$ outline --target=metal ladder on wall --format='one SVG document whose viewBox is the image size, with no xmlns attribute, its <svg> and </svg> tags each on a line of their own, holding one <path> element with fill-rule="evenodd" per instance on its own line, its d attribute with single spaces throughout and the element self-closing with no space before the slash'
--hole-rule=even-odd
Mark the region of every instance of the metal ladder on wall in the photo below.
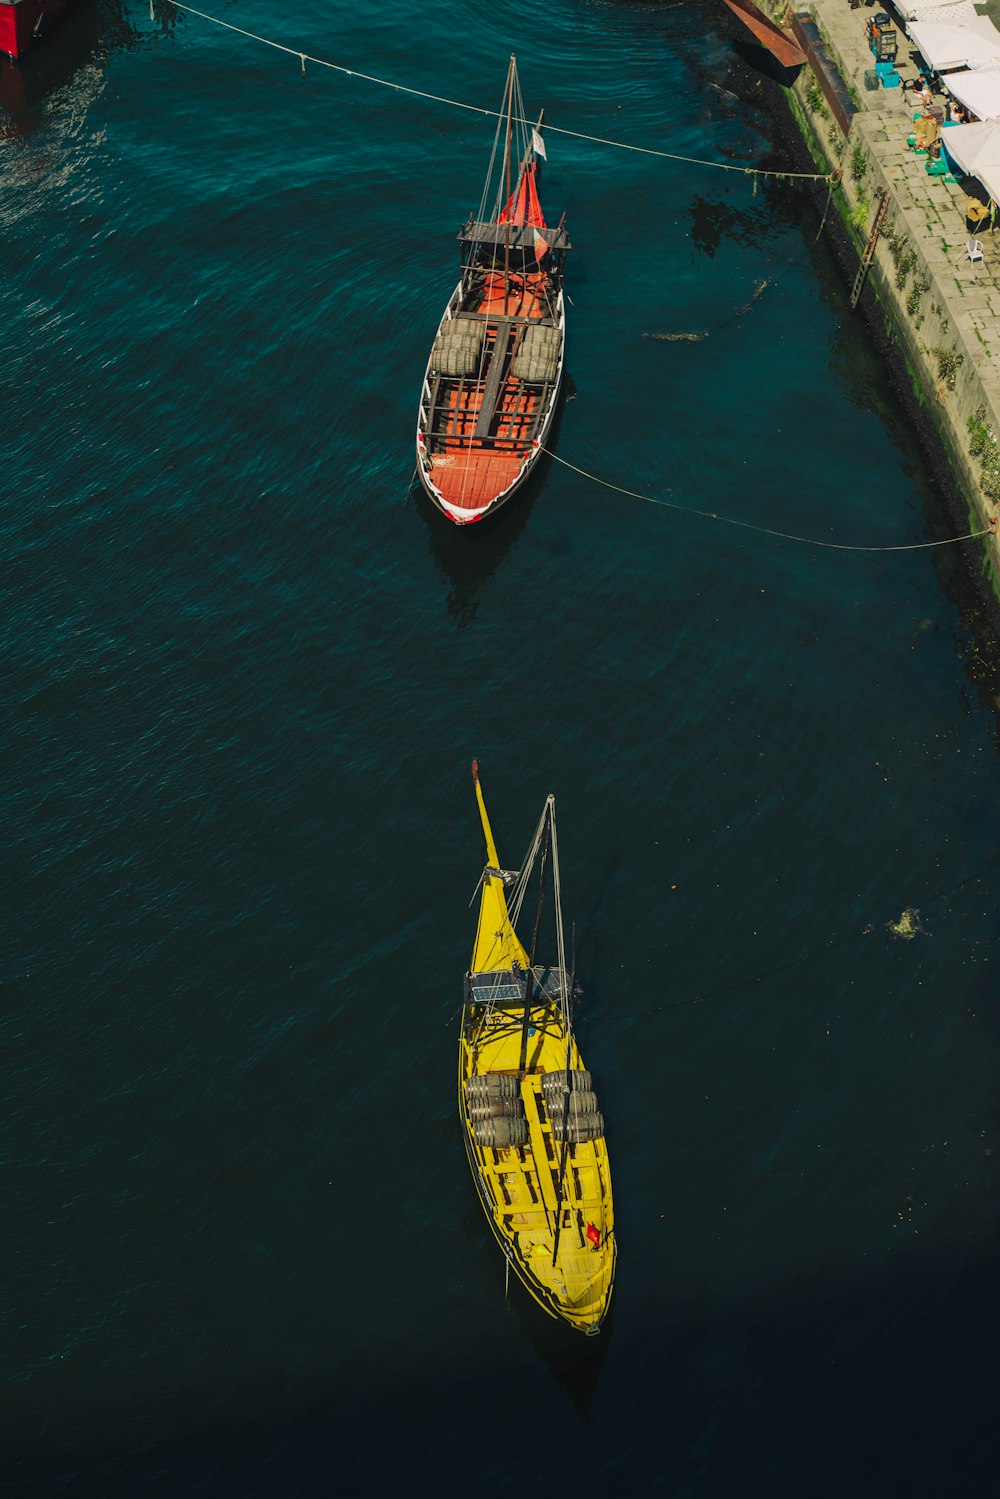
<svg viewBox="0 0 1000 1499">
<path fill-rule="evenodd" d="M 862 256 L 849 300 L 849 308 L 853 310 L 859 300 L 866 276 L 874 255 L 881 229 L 890 202 L 888 190 L 881 187 L 878 191 L 879 202 L 868 238 Z"/>
</svg>

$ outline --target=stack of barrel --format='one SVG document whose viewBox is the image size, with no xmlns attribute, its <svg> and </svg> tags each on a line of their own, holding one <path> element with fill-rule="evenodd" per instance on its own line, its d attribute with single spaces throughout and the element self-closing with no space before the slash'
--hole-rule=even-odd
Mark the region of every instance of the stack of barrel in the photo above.
<svg viewBox="0 0 1000 1499">
<path fill-rule="evenodd" d="M 561 349 L 561 330 L 553 325 L 532 323 L 525 330 L 520 344 L 511 363 L 511 374 L 528 383 L 552 383 L 556 377 Z"/>
<path fill-rule="evenodd" d="M 584 1069 L 571 1069 L 546 1072 L 542 1078 L 542 1091 L 546 1109 L 552 1124 L 553 1137 L 560 1142 L 566 1140 L 574 1144 L 595 1140 L 604 1135 L 604 1119 L 599 1110 L 590 1072 Z"/>
<path fill-rule="evenodd" d="M 465 1084 L 468 1111 L 477 1144 L 497 1148 L 524 1145 L 528 1139 L 528 1127 L 525 1117 L 518 1075 L 498 1073 L 485 1073 L 471 1076 Z"/>
<path fill-rule="evenodd" d="M 443 323 L 432 348 L 431 370 L 447 377 L 465 377 L 477 372 L 486 324 L 468 316 L 459 315 Z"/>
</svg>

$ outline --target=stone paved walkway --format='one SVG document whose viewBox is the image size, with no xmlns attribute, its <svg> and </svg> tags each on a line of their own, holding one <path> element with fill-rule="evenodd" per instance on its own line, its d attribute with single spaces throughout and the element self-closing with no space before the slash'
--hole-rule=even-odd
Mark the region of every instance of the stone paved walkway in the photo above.
<svg viewBox="0 0 1000 1499">
<path fill-rule="evenodd" d="M 873 155 L 891 192 L 894 206 L 917 244 L 963 344 L 976 361 L 987 394 L 1000 410 L 1000 231 L 978 231 L 985 259 L 974 267 L 963 254 L 969 235 L 965 222 L 966 187 L 926 174 L 926 157 L 917 155 L 907 146 L 907 136 L 913 129 L 914 100 L 908 88 L 866 90 L 863 75 L 874 63 L 866 41 L 866 22 L 879 6 L 851 8 L 848 0 L 814 0 L 803 8 L 812 11 L 846 82 L 851 86 L 863 112 L 854 120 L 845 167 L 848 172 L 854 145 L 860 145 Z M 918 74 L 911 55 L 915 50 L 894 14 L 899 34 L 898 68 L 907 84 L 914 85 Z M 977 9 L 1000 25 L 1000 0 L 993 0 Z M 969 188 L 984 198 L 979 185 L 970 179 Z M 989 361 L 996 361 L 996 375 Z"/>
</svg>

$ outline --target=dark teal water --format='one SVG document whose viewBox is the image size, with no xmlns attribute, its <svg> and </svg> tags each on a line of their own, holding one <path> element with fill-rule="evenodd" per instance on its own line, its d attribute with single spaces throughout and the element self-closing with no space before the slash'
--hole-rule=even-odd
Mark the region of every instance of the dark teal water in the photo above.
<svg viewBox="0 0 1000 1499">
<path fill-rule="evenodd" d="M 5 380 L 2 542 L 5 807 L 3 1368 L 4 1488 L 20 1494 L 308 1496 L 333 1493 L 660 1492 L 686 1498 L 996 1493 L 989 1461 L 995 1423 L 998 1114 L 997 898 L 1000 809 L 993 646 L 964 599 L 958 554 L 825 552 L 658 508 L 594 486 L 558 464 L 491 526 L 455 532 L 410 487 L 416 403 L 428 345 L 456 272 L 454 232 L 478 199 L 492 134 L 489 121 L 319 71 L 194 20 L 89 0 L 19 79 L 2 70 Z M 561 457 L 635 490 L 786 532 L 886 547 L 953 533 L 943 497 L 818 230 L 823 195 L 552 137 L 543 200 L 571 228 L 569 393 L 556 442 Z M 482 846 L 466 766 L 478 754 L 503 859 L 518 860 L 549 789 L 559 801 L 564 890 L 585 991 L 579 1036 L 608 1117 L 621 1248 L 614 1314 L 598 1343 L 565 1334 L 505 1279 L 469 1179 L 454 1112 L 455 1028 Z M 554 0 L 496 8 L 305 1 L 290 12 L 250 0 L 218 11 L 239 25 L 412 86 L 493 107 L 516 49 L 527 103 L 553 124 L 735 163 L 795 166 L 773 90 L 752 69 L 721 6 Z M 921 914 L 912 942 L 887 930 L 909 906 Z M 643 336 L 708 331 L 700 343 Z"/>
</svg>

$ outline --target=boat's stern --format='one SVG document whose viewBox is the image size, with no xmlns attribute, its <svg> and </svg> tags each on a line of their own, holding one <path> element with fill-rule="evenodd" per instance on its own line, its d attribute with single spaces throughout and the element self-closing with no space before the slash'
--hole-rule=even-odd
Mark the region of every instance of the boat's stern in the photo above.
<svg viewBox="0 0 1000 1499">
<path fill-rule="evenodd" d="M 566 1086 L 567 1040 L 559 1009 L 549 1005 L 532 1008 L 527 1027 L 527 1070 L 519 1070 L 520 1053 L 525 1034 L 523 1005 L 483 1014 L 474 1003 L 465 1009 L 459 1068 L 460 1113 L 470 1165 L 495 1234 L 507 1257 L 532 1295 L 550 1314 L 582 1332 L 596 1334 L 605 1319 L 612 1294 L 616 1261 L 613 1198 L 603 1119 L 574 1041 L 570 1043 L 569 1098 Z"/>
</svg>

